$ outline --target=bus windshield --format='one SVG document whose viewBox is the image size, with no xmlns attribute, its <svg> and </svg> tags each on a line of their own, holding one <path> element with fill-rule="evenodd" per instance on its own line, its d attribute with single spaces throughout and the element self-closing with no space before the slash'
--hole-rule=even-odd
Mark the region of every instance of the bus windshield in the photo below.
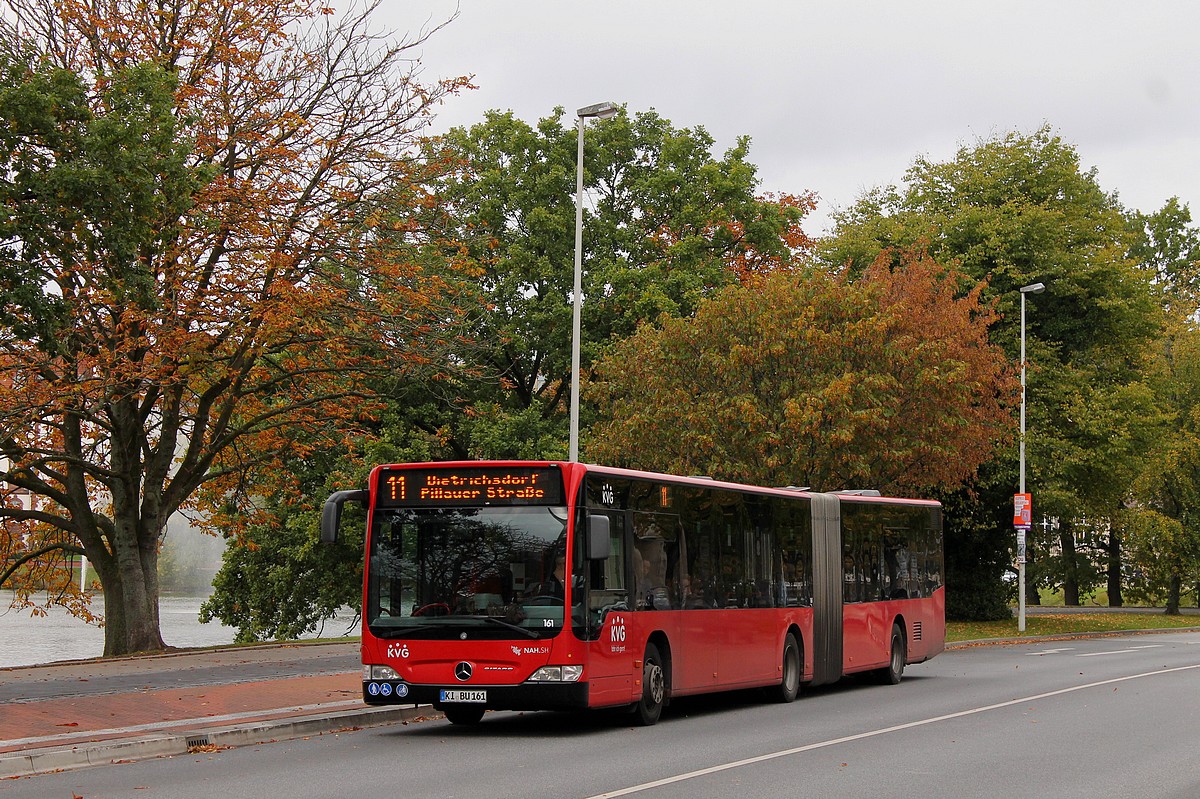
<svg viewBox="0 0 1200 799">
<path fill-rule="evenodd" d="M 371 633 L 382 638 L 465 639 L 547 638 L 563 629 L 566 557 L 566 506 L 506 506 L 376 509 L 369 553 L 365 615 Z"/>
</svg>

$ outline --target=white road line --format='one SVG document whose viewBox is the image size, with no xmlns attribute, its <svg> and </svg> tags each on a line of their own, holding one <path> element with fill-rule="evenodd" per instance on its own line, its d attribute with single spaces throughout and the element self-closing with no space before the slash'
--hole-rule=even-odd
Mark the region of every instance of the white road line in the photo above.
<svg viewBox="0 0 1200 799">
<path fill-rule="evenodd" d="M 1157 648 L 1163 645 L 1144 645 L 1118 650 L 1100 652 L 1084 653 L 1076 655 L 1078 657 L 1088 657 L 1105 655 L 1130 653 L 1153 648 Z"/>
<path fill-rule="evenodd" d="M 1049 654 L 1053 654 L 1065 652 L 1074 651 L 1074 647 L 1069 647 L 1067 648 L 1061 648 L 1042 650 L 1025 653 L 1028 656 L 1040 656 Z"/>
<path fill-rule="evenodd" d="M 596 795 L 587 799 L 613 799 L 695 778 L 819 749 L 937 723 L 1092 688 L 1143 678 L 1191 670 L 1200 669 L 1200 663 L 1104 680 L 1030 696 L 935 717 L 788 749 L 731 762 Z"/>
</svg>

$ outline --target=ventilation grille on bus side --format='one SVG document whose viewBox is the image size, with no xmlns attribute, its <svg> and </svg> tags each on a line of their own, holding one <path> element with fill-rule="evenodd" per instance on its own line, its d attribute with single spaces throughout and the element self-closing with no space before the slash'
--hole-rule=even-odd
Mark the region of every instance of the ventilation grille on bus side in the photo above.
<svg viewBox="0 0 1200 799">
<path fill-rule="evenodd" d="M 922 640 L 922 622 L 917 621 L 912 624 L 912 636 L 913 640 L 918 641 Z"/>
</svg>

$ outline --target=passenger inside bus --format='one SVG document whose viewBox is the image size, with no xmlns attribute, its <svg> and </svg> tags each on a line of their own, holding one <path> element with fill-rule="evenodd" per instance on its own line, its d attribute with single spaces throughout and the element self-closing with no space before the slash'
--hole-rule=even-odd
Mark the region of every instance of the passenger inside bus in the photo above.
<svg viewBox="0 0 1200 799">
<path fill-rule="evenodd" d="M 655 524 L 651 523 L 636 531 L 637 536 L 635 543 L 635 565 L 637 569 L 638 581 L 636 597 L 638 609 L 666 610 L 672 607 L 670 595 L 667 586 L 667 565 L 662 532 Z"/>
<path fill-rule="evenodd" d="M 688 609 L 704 609 L 715 608 L 716 604 L 711 598 L 707 598 L 703 589 L 703 580 L 694 580 L 686 575 L 682 578 L 683 596 L 683 608 Z"/>
<path fill-rule="evenodd" d="M 544 582 L 535 588 L 533 595 L 555 597 L 561 599 L 565 597 L 566 566 L 564 554 L 560 552 L 555 555 L 553 571 Z"/>
</svg>

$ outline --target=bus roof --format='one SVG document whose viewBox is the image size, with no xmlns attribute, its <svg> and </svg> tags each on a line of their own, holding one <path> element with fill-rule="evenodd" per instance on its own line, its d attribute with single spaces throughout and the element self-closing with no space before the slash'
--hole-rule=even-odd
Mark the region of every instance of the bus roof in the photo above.
<svg viewBox="0 0 1200 799">
<path fill-rule="evenodd" d="M 575 462 L 544 460 L 466 460 L 462 461 L 440 461 L 413 463 L 383 464 L 376 467 L 374 471 L 403 468 L 426 469 L 485 468 L 489 467 L 508 468 L 520 466 L 531 467 L 559 467 L 566 473 L 581 469 L 588 473 L 603 474 L 650 481 L 666 481 L 679 485 L 690 485 L 707 488 L 718 487 L 736 491 L 773 495 L 794 496 L 798 495 L 831 494 L 846 502 L 860 502 L 907 503 L 931 506 L 940 506 L 940 502 L 928 499 L 884 496 L 874 489 L 845 489 L 833 491 L 816 491 L 808 487 L 782 486 L 762 486 L 698 475 L 684 476 L 633 469 Z"/>
</svg>

